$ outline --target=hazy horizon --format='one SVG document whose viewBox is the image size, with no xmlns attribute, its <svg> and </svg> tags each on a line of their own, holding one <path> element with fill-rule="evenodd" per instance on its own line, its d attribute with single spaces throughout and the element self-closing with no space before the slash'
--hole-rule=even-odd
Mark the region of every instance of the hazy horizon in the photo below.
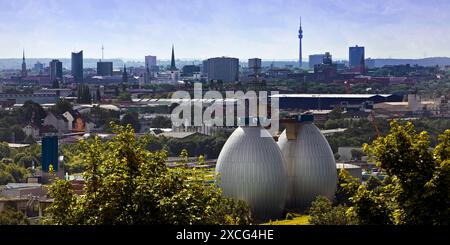
<svg viewBox="0 0 450 245">
<path fill-rule="evenodd" d="M 426 57 L 450 57 L 450 25 L 450 17 L 445 11 L 450 8 L 450 2 L 443 0 L 420 1 L 416 0 L 376 0 L 369 2 L 350 0 L 329 1 L 325 0 L 270 0 L 256 1 L 224 0 L 220 1 L 204 0 L 178 1 L 174 0 L 138 0 L 132 1 L 110 0 L 79 0 L 75 2 L 67 0 L 0 0 L 0 33 L 2 33 L 0 58 L 14 58 L 21 57 L 24 48 L 26 57 L 68 57 L 72 51 L 84 50 L 84 56 L 95 59 L 101 58 L 101 45 L 105 46 L 105 59 L 142 60 L 145 55 L 155 55 L 161 60 L 169 60 L 172 43 L 174 46 L 177 59 L 202 59 L 219 56 L 229 56 L 244 59 L 251 57 L 258 57 L 267 60 L 296 60 L 298 56 L 298 36 L 299 16 L 302 16 L 303 33 L 303 53 L 304 61 L 312 54 L 330 52 L 335 60 L 348 59 L 348 47 L 356 45 L 365 46 L 367 58 L 385 58 L 416 59 Z"/>
</svg>

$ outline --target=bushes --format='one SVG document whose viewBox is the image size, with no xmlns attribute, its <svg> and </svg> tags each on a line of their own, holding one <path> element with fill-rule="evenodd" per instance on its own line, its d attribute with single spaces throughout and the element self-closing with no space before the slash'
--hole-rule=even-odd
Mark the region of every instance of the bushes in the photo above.
<svg viewBox="0 0 450 245">
<path fill-rule="evenodd" d="M 19 211 L 17 211 L 9 207 L 4 210 L 4 211 L 0 213 L 0 225 L 28 225 L 30 224 L 29 221 L 23 213 Z"/>
<path fill-rule="evenodd" d="M 334 207 L 333 206 L 331 201 L 325 197 L 319 196 L 312 202 L 312 206 L 309 210 L 309 216 L 310 214 L 309 223 L 316 225 L 343 225 L 352 224 L 353 222 L 346 216 L 346 212 L 347 208 L 341 205 Z"/>
</svg>

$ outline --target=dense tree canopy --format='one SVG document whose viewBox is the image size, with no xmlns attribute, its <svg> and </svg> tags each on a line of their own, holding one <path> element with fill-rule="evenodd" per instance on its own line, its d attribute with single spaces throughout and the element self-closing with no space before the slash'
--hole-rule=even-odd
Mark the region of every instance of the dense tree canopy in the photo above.
<svg viewBox="0 0 450 245">
<path fill-rule="evenodd" d="M 318 224 L 335 224 L 344 218 L 335 216 L 341 212 L 340 204 L 346 209 L 345 214 L 346 219 L 349 223 L 360 224 L 438 224 L 448 225 L 450 220 L 450 130 L 445 130 L 438 138 L 436 147 L 432 150 L 428 133 L 424 131 L 418 133 L 411 122 L 402 125 L 393 120 L 390 125 L 390 132 L 384 137 L 378 137 L 371 145 L 365 144 L 363 149 L 382 171 L 386 172 L 387 176 L 383 181 L 371 177 L 367 182 L 362 184 L 352 177 L 345 171 L 340 171 L 335 203 L 336 207 L 331 207 L 324 201 L 313 204 L 313 211 L 322 210 L 325 214 L 312 213 L 314 222 Z"/>
<path fill-rule="evenodd" d="M 392 206 L 392 218 L 394 223 L 403 224 L 448 224 L 450 220 L 450 130 L 446 130 L 438 138 L 438 144 L 432 152 L 430 149 L 430 142 L 428 133 L 424 131 L 418 133 L 410 122 L 403 126 L 395 121 L 391 122 L 391 129 L 390 134 L 385 137 L 381 137 L 374 141 L 372 145 L 365 145 L 364 148 L 366 152 L 372 155 L 378 166 L 387 172 L 387 174 L 393 178 L 393 184 L 388 185 L 393 191 L 389 193 L 395 202 Z"/>
<path fill-rule="evenodd" d="M 12 208 L 8 207 L 2 212 L 0 212 L 0 225 L 28 225 L 29 223 L 29 221 L 23 213 Z"/>
<path fill-rule="evenodd" d="M 209 185 L 204 182 L 204 171 L 184 167 L 168 168 L 165 163 L 167 156 L 166 152 L 151 152 L 144 149 L 147 142 L 146 138 L 136 139 L 132 126 L 118 126 L 114 128 L 117 134 L 112 140 L 103 143 L 97 138 L 91 143 L 83 143 L 83 158 L 87 164 L 87 168 L 84 174 L 85 182 L 85 195 L 78 197 L 74 195 L 71 184 L 66 181 L 59 180 L 51 186 L 50 194 L 56 200 L 47 210 L 46 222 L 50 224 L 249 224 L 251 220 L 248 206 L 240 201 L 235 201 L 222 197 L 220 190 L 214 185 Z"/>
</svg>

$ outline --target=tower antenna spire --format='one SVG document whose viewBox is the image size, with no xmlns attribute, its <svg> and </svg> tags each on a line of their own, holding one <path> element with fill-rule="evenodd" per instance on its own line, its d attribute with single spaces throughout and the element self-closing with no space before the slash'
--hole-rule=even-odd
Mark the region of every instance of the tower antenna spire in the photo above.
<svg viewBox="0 0 450 245">
<path fill-rule="evenodd" d="M 299 56 L 298 58 L 299 68 L 303 67 L 302 66 L 302 43 L 303 33 L 301 19 L 301 15 L 299 19 L 300 21 L 299 25 L 300 24 L 298 32 L 299 44 Z"/>
<path fill-rule="evenodd" d="M 102 50 L 102 60 L 104 60 L 104 48 L 103 43 L 101 48 Z"/>
</svg>

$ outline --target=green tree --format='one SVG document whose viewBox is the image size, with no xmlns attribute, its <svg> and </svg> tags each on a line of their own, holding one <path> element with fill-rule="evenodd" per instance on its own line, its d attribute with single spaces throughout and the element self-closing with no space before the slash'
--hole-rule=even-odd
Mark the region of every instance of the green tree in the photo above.
<svg viewBox="0 0 450 245">
<path fill-rule="evenodd" d="M 333 206 L 331 201 L 325 197 L 319 196 L 313 201 L 309 211 L 309 216 L 310 214 L 309 221 L 310 223 L 316 225 L 345 225 L 353 223 L 346 215 L 346 207 L 341 205 L 334 207 Z"/>
<path fill-rule="evenodd" d="M 42 122 L 42 120 L 46 117 L 46 113 L 45 111 L 40 104 L 36 103 L 32 101 L 26 101 L 21 108 L 20 107 L 17 113 L 17 119 L 21 124 L 25 125 L 31 122 L 32 122 L 36 125 L 41 126 Z"/>
<path fill-rule="evenodd" d="M 13 183 L 14 181 L 14 177 L 9 173 L 5 171 L 0 169 L 0 185 L 5 185 L 9 183 Z"/>
<path fill-rule="evenodd" d="M 0 225 L 29 225 L 29 221 L 23 213 L 12 208 L 8 207 L 2 212 L 0 212 Z"/>
<path fill-rule="evenodd" d="M 391 211 L 388 206 L 388 199 L 385 195 L 381 194 L 377 195 L 372 191 L 368 190 L 364 185 L 360 185 L 355 195 L 350 197 L 351 205 L 347 211 L 347 218 L 354 220 L 357 224 L 364 225 L 377 225 L 390 224 L 392 223 L 390 215 L 391 215 Z"/>
<path fill-rule="evenodd" d="M 382 181 L 378 178 L 372 175 L 371 175 L 367 181 L 366 184 L 367 189 L 370 190 L 374 190 L 378 188 L 382 185 Z"/>
<path fill-rule="evenodd" d="M 118 95 L 118 99 L 121 101 L 131 101 L 131 94 L 127 92 L 123 92 Z"/>
<path fill-rule="evenodd" d="M 139 114 L 135 112 L 133 113 L 126 113 L 123 117 L 120 122 L 121 125 L 125 126 L 129 124 L 133 127 L 136 132 L 139 132 L 141 127 L 138 116 L 139 116 Z"/>
<path fill-rule="evenodd" d="M 351 152 L 351 158 L 354 160 L 361 160 L 364 155 L 365 155 L 363 151 L 355 149 L 352 149 Z"/>
<path fill-rule="evenodd" d="M 76 198 L 69 182 L 65 181 L 58 181 L 51 187 L 50 192 L 55 201 L 47 210 L 46 223 L 53 224 L 249 224 L 251 220 L 249 208 L 245 203 L 222 197 L 221 192 L 215 185 L 207 185 L 203 179 L 204 175 L 203 170 L 182 167 L 176 168 L 170 168 L 166 166 L 167 152 L 150 152 L 144 149 L 147 144 L 148 138 L 135 139 L 133 127 L 114 126 L 114 131 L 117 135 L 110 141 L 103 143 L 97 137 L 92 143 L 82 142 L 83 148 L 82 156 L 87 165 L 84 175 L 85 181 L 85 195 Z"/>
<path fill-rule="evenodd" d="M 72 111 L 73 109 L 73 108 L 72 104 L 68 101 L 63 99 L 59 99 L 55 105 L 50 109 L 57 114 L 62 114 L 68 111 Z"/>
<path fill-rule="evenodd" d="M 405 125 L 401 125 L 395 121 L 392 121 L 390 133 L 387 136 L 378 138 L 370 145 L 364 145 L 365 150 L 376 162 L 378 167 L 382 168 L 391 177 L 393 182 L 384 188 L 391 188 L 391 199 L 396 203 L 392 207 L 392 214 L 393 222 L 399 224 L 448 224 L 450 220 L 450 130 L 445 130 L 443 134 L 438 137 L 439 142 L 434 151 L 430 151 L 430 143 L 428 133 L 424 131 L 417 133 L 413 124 L 409 122 Z M 364 190 L 361 194 L 367 195 Z"/>
<path fill-rule="evenodd" d="M 11 153 L 11 150 L 6 142 L 0 142 L 0 160 L 4 158 L 10 157 Z"/>
<path fill-rule="evenodd" d="M 358 179 L 353 177 L 344 169 L 340 169 L 338 176 L 338 182 L 335 195 L 335 203 L 337 204 L 346 205 L 350 205 L 350 197 L 354 196 L 356 193 L 360 185 L 361 185 Z"/>
</svg>

